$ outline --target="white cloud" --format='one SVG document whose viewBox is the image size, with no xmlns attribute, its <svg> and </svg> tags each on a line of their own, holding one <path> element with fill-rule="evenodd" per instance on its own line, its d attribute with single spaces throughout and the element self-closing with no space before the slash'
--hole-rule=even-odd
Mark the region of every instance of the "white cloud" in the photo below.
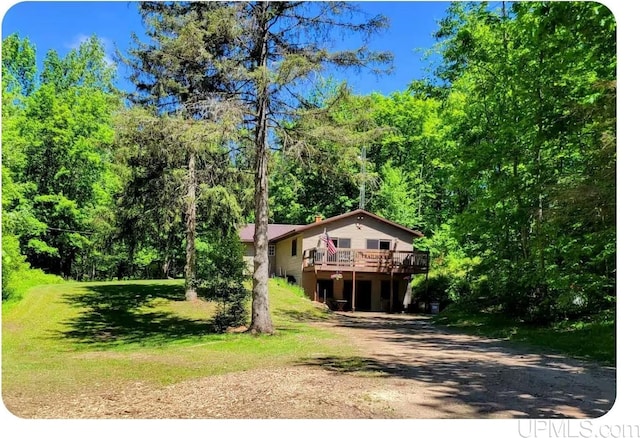
<svg viewBox="0 0 640 438">
<path fill-rule="evenodd" d="M 79 34 L 74 37 L 73 41 L 69 43 L 65 43 L 65 47 L 69 49 L 78 49 L 82 43 L 86 42 L 90 37 L 90 36 L 83 34 Z"/>
<path fill-rule="evenodd" d="M 114 46 L 113 41 L 107 38 L 103 37 L 98 37 L 98 39 L 102 45 L 105 51 L 105 55 L 103 59 L 106 64 L 110 66 L 116 65 L 113 58 L 114 52 L 113 48 Z M 91 37 L 90 35 L 82 34 L 77 34 L 71 42 L 65 44 L 65 47 L 71 50 L 75 50 L 79 48 L 82 44 L 89 40 Z"/>
</svg>

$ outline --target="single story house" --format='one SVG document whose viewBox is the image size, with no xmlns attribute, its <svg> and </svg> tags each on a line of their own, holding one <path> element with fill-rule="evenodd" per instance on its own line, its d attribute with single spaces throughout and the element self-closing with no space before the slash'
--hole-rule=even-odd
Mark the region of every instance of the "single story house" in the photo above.
<svg viewBox="0 0 640 438">
<path fill-rule="evenodd" d="M 314 223 L 302 225 L 268 224 L 269 252 L 269 275 L 289 278 L 290 282 L 300 285 L 311 299 L 326 303 L 339 310 L 378 311 L 395 311 L 403 309 L 403 300 L 412 274 L 427 273 L 429 264 L 429 253 L 414 250 L 412 242 L 423 234 L 362 209 L 358 209 L 341 215 L 325 219 L 317 217 Z M 249 272 L 253 270 L 254 247 L 253 242 L 254 224 L 250 224 L 239 230 L 240 238 L 246 247 L 245 259 Z"/>
</svg>

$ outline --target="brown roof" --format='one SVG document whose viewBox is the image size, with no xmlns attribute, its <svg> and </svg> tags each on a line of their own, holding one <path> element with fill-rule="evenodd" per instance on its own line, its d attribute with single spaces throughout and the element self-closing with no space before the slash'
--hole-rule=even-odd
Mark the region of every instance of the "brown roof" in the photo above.
<svg viewBox="0 0 640 438">
<path fill-rule="evenodd" d="M 269 241 L 289 232 L 304 225 L 277 224 L 268 224 L 268 229 L 267 233 Z M 248 224 L 239 231 L 240 238 L 242 242 L 253 242 L 255 229 L 255 224 Z"/>
<path fill-rule="evenodd" d="M 275 242 L 315 227 L 321 226 L 355 215 L 366 215 L 374 219 L 388 224 L 412 234 L 418 237 L 422 237 L 424 235 L 418 231 L 413 230 L 362 209 L 358 209 L 353 211 L 336 216 L 317 222 L 305 225 L 268 224 L 268 240 Z M 240 230 L 240 237 L 243 242 L 253 242 L 254 228 L 254 224 L 249 224 Z"/>
</svg>

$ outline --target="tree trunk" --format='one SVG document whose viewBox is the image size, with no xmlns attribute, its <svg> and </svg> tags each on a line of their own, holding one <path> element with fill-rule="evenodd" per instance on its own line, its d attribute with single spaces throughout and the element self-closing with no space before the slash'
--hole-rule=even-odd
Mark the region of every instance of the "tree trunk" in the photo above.
<svg viewBox="0 0 640 438">
<path fill-rule="evenodd" d="M 196 220 L 196 178 L 195 174 L 196 160 L 195 153 L 191 152 L 189 157 L 187 190 L 186 203 L 186 252 L 185 279 L 185 297 L 187 301 L 192 301 L 197 299 L 197 294 L 195 286 L 195 265 L 196 261 L 195 246 Z"/>
<path fill-rule="evenodd" d="M 267 67 L 267 49 L 268 20 L 267 18 L 268 2 L 258 4 L 262 9 L 259 26 L 260 37 L 258 47 L 256 60 L 257 68 L 261 74 L 256 81 L 257 101 L 257 119 L 255 131 L 255 146 L 256 150 L 255 167 L 255 221 L 254 244 L 255 251 L 254 262 L 251 324 L 248 330 L 254 333 L 265 333 L 270 334 L 274 332 L 269 308 L 268 285 L 268 238 L 267 234 L 268 220 L 268 174 L 267 169 L 268 159 L 267 136 L 267 115 L 269 103 Z"/>
</svg>

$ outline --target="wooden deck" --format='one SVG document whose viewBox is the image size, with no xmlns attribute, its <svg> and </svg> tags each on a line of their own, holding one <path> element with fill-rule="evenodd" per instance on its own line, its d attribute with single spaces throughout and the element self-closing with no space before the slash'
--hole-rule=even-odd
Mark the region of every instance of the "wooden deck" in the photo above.
<svg viewBox="0 0 640 438">
<path fill-rule="evenodd" d="M 381 250 L 340 249 L 334 254 L 328 254 L 325 248 L 315 248 L 309 250 L 305 250 L 303 254 L 303 270 L 308 271 L 335 271 L 339 270 L 360 272 L 399 273 L 411 274 L 418 273 L 427 273 L 429 265 L 429 252 Z"/>
</svg>

